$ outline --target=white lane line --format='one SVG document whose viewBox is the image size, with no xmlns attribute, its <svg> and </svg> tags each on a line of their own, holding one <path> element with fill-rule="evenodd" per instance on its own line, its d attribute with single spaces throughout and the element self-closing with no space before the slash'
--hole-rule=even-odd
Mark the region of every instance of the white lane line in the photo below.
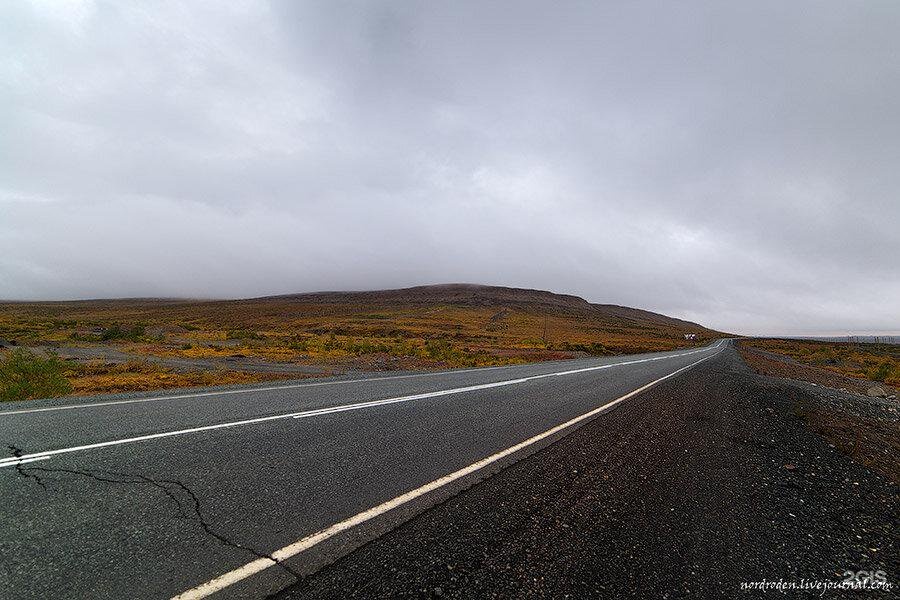
<svg viewBox="0 0 900 600">
<path fill-rule="evenodd" d="M 633 364 L 680 357 L 711 350 L 717 346 L 713 346 L 676 355 L 671 355 L 584 368 L 552 373 L 536 375 L 486 384 L 482 384 L 419 394 L 317 409 L 268 416 L 170 431 L 39 452 L 0 459 L 0 468 L 21 464 L 26 460 L 39 457 L 46 457 L 170 437 L 291 418 L 306 418 L 379 406 L 492 388 L 519 384 L 529 381 L 550 377 L 561 376 Z"/>
<path fill-rule="evenodd" d="M 11 415 L 89 408 L 117 405 L 192 398 L 249 393 L 268 391 L 287 390 L 299 388 L 349 384 L 356 383 L 439 376 L 476 371 L 484 371 L 517 367 L 522 365 L 505 365 L 507 366 L 486 367 L 433 372 L 381 377 L 295 384 L 287 384 L 274 386 L 203 392 L 121 400 L 38 408 L 0 411 L 0 417 Z"/>
<path fill-rule="evenodd" d="M 26 458 L 21 458 L 10 464 L 18 465 L 49 459 L 50 457 L 48 456 L 36 456 L 38 457 Z"/>
<path fill-rule="evenodd" d="M 15 410 L 0 410 L 0 417 L 14 415 L 90 408 L 128 404 L 227 395 L 294 389 L 310 387 L 353 384 L 358 383 L 429 377 L 474 372 L 517 368 L 524 365 L 506 365 L 501 366 L 459 369 L 402 375 L 358 379 L 290 384 L 263 387 L 180 394 L 88 403 Z M 717 347 L 718 342 L 710 348 Z"/>
<path fill-rule="evenodd" d="M 270 558 L 259 558 L 202 584 L 173 597 L 172 600 L 198 600 L 209 596 L 251 576 L 293 557 L 342 532 L 350 529 L 448 484 L 482 469 L 498 461 L 611 408 L 617 404 L 640 393 L 657 384 L 715 356 L 714 354 L 688 365 L 632 391 L 610 402 L 525 440 L 519 443 L 390 500 L 371 508 L 305 537 L 272 553 Z"/>
</svg>

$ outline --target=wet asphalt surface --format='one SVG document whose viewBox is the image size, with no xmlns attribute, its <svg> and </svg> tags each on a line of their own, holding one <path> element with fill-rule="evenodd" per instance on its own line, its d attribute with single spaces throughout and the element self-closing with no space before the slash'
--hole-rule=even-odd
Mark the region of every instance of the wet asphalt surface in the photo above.
<svg viewBox="0 0 900 600">
<path fill-rule="evenodd" d="M 504 368 L 335 379 L 233 389 L 27 402 L 0 407 L 0 441 L 8 456 L 0 460 L 0 597 L 5 599 L 46 598 L 166 598 L 203 583 L 332 524 L 495 453 L 716 352 L 712 349 L 689 354 L 682 352 L 544 363 Z M 221 592 L 217 597 L 262 597 L 285 588 L 405 520 L 512 463 L 519 454 L 379 518 Z M 300 419 L 290 418 L 292 413 L 524 378 L 599 365 L 605 369 L 522 381 L 510 386 L 494 387 Z M 101 447 L 90 445 L 182 430 L 186 433 Z M 40 459 L 15 465 L 8 458 L 17 455 Z M 247 420 L 253 421 L 215 430 L 200 428 Z M 330 590 L 334 595 L 348 589 L 343 584 Z M 42 451 L 67 450 L 47 458 Z"/>
<path fill-rule="evenodd" d="M 731 347 L 714 358 L 629 400 L 564 438 L 418 516 L 276 595 L 277 599 L 437 597 L 466 598 L 694 598 L 777 597 L 878 598 L 899 597 L 900 546 L 896 531 L 900 518 L 897 486 L 850 459 L 810 430 L 796 412 L 797 403 L 816 402 L 815 390 L 808 391 L 752 373 Z M 742 590 L 742 581 L 842 581 L 847 571 L 880 571 L 895 587 L 890 591 L 814 590 Z"/>
</svg>

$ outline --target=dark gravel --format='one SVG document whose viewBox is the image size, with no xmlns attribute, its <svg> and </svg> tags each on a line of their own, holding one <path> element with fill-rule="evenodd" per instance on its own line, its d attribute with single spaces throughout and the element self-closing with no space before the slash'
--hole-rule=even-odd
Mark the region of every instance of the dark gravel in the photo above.
<svg viewBox="0 0 900 600">
<path fill-rule="evenodd" d="M 896 485 L 851 459 L 811 430 L 796 406 L 818 402 L 816 391 L 780 385 L 749 370 L 732 348 L 717 357 L 634 398 L 558 442 L 426 512 L 279 594 L 277 598 L 487 597 L 719 598 L 755 596 L 819 597 L 820 592 L 746 592 L 740 582 L 760 580 L 841 580 L 843 571 L 883 570 L 894 584 L 892 592 L 831 591 L 825 597 L 897 597 L 900 560 L 895 526 L 900 520 Z"/>
</svg>

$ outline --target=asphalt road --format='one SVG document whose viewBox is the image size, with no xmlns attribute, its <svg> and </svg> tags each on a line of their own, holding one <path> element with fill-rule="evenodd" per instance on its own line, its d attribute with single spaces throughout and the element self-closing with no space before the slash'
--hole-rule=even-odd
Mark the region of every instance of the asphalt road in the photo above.
<svg viewBox="0 0 900 600">
<path fill-rule="evenodd" d="M 7 598 L 135 598 L 200 597 L 214 591 L 216 597 L 261 597 L 280 590 L 412 516 L 560 438 L 597 415 L 597 410 L 666 377 L 676 377 L 699 361 L 713 357 L 728 344 L 695 350 L 484 369 L 319 380 L 277 385 L 181 393 L 30 402 L 0 408 L 0 440 L 9 453 L 0 460 L 0 596 Z"/>
</svg>

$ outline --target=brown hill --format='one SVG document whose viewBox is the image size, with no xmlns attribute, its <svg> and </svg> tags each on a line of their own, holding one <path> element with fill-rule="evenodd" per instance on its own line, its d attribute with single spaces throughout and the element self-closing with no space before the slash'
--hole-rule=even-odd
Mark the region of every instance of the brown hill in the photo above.
<svg viewBox="0 0 900 600">
<path fill-rule="evenodd" d="M 465 307 L 488 307 L 527 310 L 559 315 L 607 318 L 639 324 L 659 325 L 696 332 L 713 332 L 699 324 L 644 310 L 616 305 L 591 303 L 581 297 L 541 290 L 472 284 L 454 283 L 375 291 L 349 291 L 319 292 L 262 297 L 257 301 L 284 302 L 306 304 L 332 304 L 367 305 L 372 307 L 442 305 Z"/>
</svg>

